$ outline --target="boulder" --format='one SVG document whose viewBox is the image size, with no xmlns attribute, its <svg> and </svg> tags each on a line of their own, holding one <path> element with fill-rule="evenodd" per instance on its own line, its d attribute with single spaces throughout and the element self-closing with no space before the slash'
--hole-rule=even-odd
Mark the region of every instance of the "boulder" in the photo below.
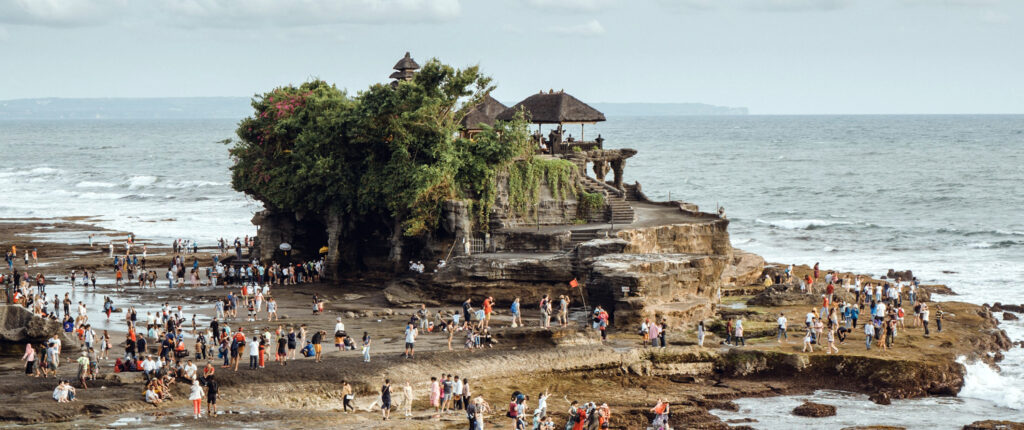
<svg viewBox="0 0 1024 430">
<path fill-rule="evenodd" d="M 887 393 L 883 392 L 878 392 L 869 396 L 869 400 L 877 404 L 882 405 L 891 405 L 891 398 Z"/>
<path fill-rule="evenodd" d="M 794 415 L 808 417 L 827 417 L 836 415 L 836 408 L 835 406 L 816 403 L 808 401 L 805 401 L 803 404 L 795 408 L 792 412 Z"/>
<path fill-rule="evenodd" d="M 11 342 L 23 342 L 27 341 L 38 342 L 46 340 L 56 334 L 63 334 L 62 326 L 60 321 L 43 318 L 35 315 L 25 307 L 17 305 L 0 305 L 0 341 Z M 68 342 L 69 338 L 65 339 L 66 345 L 74 345 L 78 342 Z"/>
<path fill-rule="evenodd" d="M 1010 312 L 1003 312 L 1003 316 L 1002 317 L 1004 321 L 1015 321 L 1019 319 L 1016 315 Z"/>
<path fill-rule="evenodd" d="M 964 426 L 962 430 L 1024 430 L 1024 423 L 1008 421 L 994 420 L 986 420 L 982 421 L 977 421 Z"/>
<path fill-rule="evenodd" d="M 760 277 L 765 267 L 765 263 L 763 258 L 755 254 L 746 252 L 735 248 L 731 257 L 722 274 L 721 279 L 723 286 L 745 286 L 755 284 Z"/>
</svg>

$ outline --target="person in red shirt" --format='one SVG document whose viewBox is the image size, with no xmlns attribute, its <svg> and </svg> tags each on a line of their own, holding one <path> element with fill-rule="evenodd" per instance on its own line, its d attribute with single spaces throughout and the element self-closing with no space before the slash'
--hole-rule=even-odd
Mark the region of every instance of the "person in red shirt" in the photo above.
<svg viewBox="0 0 1024 430">
<path fill-rule="evenodd" d="M 493 297 L 489 297 L 484 300 L 483 304 L 483 308 L 485 316 L 483 323 L 483 327 L 486 328 L 489 326 L 489 322 L 493 309 L 493 301 L 494 301 Z"/>
</svg>

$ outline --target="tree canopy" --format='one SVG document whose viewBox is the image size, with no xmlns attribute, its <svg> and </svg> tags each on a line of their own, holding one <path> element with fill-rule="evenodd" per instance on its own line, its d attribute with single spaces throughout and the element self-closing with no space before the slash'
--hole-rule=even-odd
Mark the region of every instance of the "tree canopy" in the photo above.
<svg viewBox="0 0 1024 430">
<path fill-rule="evenodd" d="M 444 199 L 463 198 L 473 201 L 477 216 L 485 218 L 494 197 L 494 171 L 530 152 L 526 122 L 520 117 L 510 122 L 501 122 L 469 139 L 457 138 L 459 122 L 468 109 L 492 91 L 491 79 L 481 74 L 477 66 L 459 69 L 431 60 L 409 81 L 400 81 L 396 86 L 376 84 L 352 97 L 333 85 L 320 80 L 278 88 L 253 98 L 254 115 L 241 121 L 230 153 L 236 161 L 232 168 L 232 187 L 262 201 L 270 209 L 323 215 L 332 214 L 345 218 L 348 230 L 358 230 L 361 223 L 389 219 L 393 229 L 408 236 L 423 235 L 437 228 Z"/>
</svg>

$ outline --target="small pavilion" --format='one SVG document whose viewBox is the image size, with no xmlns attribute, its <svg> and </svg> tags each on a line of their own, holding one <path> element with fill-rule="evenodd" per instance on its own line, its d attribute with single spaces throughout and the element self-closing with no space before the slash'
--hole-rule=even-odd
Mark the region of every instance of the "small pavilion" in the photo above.
<svg viewBox="0 0 1024 430">
<path fill-rule="evenodd" d="M 604 114 L 569 94 L 561 90 L 557 92 L 550 90 L 546 93 L 542 91 L 529 97 L 498 115 L 496 119 L 506 121 L 513 119 L 516 113 L 521 110 L 525 112 L 527 119 L 532 123 L 538 125 L 538 131 L 535 135 L 538 144 L 549 149 L 552 154 L 563 153 L 577 147 L 583 150 L 602 149 L 603 139 L 599 138 L 589 142 L 585 140 L 584 129 L 585 124 L 593 124 L 597 122 L 606 121 Z M 580 140 L 571 139 L 563 139 L 564 131 L 563 126 L 568 124 L 580 124 Z M 545 141 L 540 134 L 540 126 L 546 124 L 559 126 L 551 132 Z"/>
<path fill-rule="evenodd" d="M 483 130 L 485 126 L 492 126 L 494 125 L 498 115 L 507 110 L 507 106 L 501 103 L 488 95 L 470 109 L 461 121 L 461 133 L 462 137 L 471 139 L 473 136 Z"/>
</svg>

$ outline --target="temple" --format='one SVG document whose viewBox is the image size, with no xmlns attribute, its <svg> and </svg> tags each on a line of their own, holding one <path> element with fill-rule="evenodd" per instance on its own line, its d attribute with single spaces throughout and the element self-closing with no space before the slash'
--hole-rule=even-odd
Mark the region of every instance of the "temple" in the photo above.
<svg viewBox="0 0 1024 430">
<path fill-rule="evenodd" d="M 762 258 L 731 248 L 727 229 L 729 221 L 719 214 L 703 212 L 695 205 L 680 201 L 651 201 L 638 183 L 625 183 L 626 161 L 638 153 L 605 140 L 600 134 L 588 142 L 585 128 L 606 120 L 604 114 L 562 90 L 536 93 L 509 107 L 488 96 L 468 110 L 461 122 L 460 136 L 468 139 L 498 121 L 512 120 L 519 111 L 536 129 L 534 163 L 572 164 L 571 193 L 551 188 L 551 180 L 539 180 L 539 199 L 525 211 L 513 204 L 511 172 L 496 176 L 497 195 L 486 225 L 475 225 L 468 202 L 454 199 L 444 204 L 441 227 L 429 240 L 403 245 L 404 259 L 428 263 L 426 273 L 410 273 L 391 283 L 433 301 L 459 303 L 467 297 L 492 296 L 501 304 L 519 298 L 526 303 L 536 303 L 544 295 L 566 295 L 606 309 L 617 324 L 658 318 L 674 326 L 685 326 L 713 315 L 723 286 L 751 284 L 760 275 L 764 265 Z M 264 211 L 253 221 L 260 225 L 260 246 L 272 253 L 274 244 L 297 239 L 280 228 L 282 216 Z M 391 85 L 412 79 L 419 66 L 408 53 L 395 65 Z M 304 227 L 286 215 L 284 222 L 295 232 Z M 567 128 L 579 126 L 579 138 L 572 137 Z M 578 291 L 569 286 L 574 278 L 582 285 Z"/>
</svg>

